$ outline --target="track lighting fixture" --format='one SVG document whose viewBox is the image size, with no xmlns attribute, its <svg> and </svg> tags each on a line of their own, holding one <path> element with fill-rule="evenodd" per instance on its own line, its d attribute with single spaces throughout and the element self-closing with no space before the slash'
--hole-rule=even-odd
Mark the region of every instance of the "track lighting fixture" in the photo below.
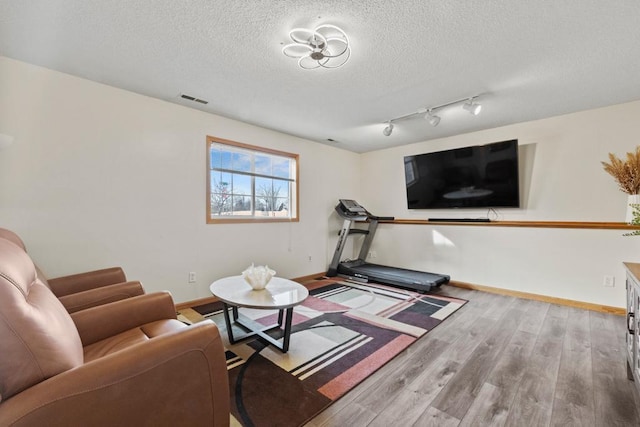
<svg viewBox="0 0 640 427">
<path fill-rule="evenodd" d="M 431 126 L 436 127 L 439 123 L 441 119 L 439 116 L 433 114 L 432 109 L 429 109 L 425 115 L 424 118 L 429 122 Z"/>
<path fill-rule="evenodd" d="M 386 136 L 390 136 L 393 130 L 394 126 L 393 122 L 413 118 L 419 116 L 423 116 L 425 120 L 427 120 L 431 126 L 436 127 L 441 122 L 441 117 L 435 114 L 436 110 L 442 109 L 456 104 L 463 103 L 463 109 L 476 116 L 480 113 L 482 108 L 481 104 L 475 101 L 479 95 L 473 95 L 475 96 L 460 99 L 450 102 L 431 107 L 424 108 L 424 107 L 412 113 L 402 116 L 394 118 L 386 122 L 387 126 L 384 128 L 383 133 Z"/>
<path fill-rule="evenodd" d="M 469 98 L 467 102 L 463 105 L 463 108 L 468 111 L 472 114 L 474 115 L 478 115 L 480 113 L 482 108 L 481 104 L 474 102 L 474 98 Z"/>
</svg>

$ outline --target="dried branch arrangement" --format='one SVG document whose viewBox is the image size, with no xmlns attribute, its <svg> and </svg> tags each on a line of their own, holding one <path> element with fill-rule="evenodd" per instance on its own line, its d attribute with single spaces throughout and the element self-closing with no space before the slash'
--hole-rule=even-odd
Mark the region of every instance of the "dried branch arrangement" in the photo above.
<svg viewBox="0 0 640 427">
<path fill-rule="evenodd" d="M 601 162 L 604 168 L 604 170 L 612 176 L 618 184 L 621 191 L 630 195 L 640 194 L 640 145 L 634 150 L 636 151 L 626 153 L 626 159 L 622 160 L 611 153 L 609 153 L 609 157 L 610 163 L 605 162 Z"/>
</svg>

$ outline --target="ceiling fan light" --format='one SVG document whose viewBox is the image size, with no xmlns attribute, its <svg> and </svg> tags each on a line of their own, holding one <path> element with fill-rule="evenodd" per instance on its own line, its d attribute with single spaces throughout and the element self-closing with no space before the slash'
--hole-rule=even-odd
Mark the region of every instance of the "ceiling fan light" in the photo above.
<svg viewBox="0 0 640 427">
<path fill-rule="evenodd" d="M 317 43 L 326 43 L 326 40 L 324 36 L 316 31 L 303 28 L 293 28 L 289 33 L 290 38 L 296 43 L 303 44 L 309 44 L 311 40 Z"/>
<path fill-rule="evenodd" d="M 351 51 L 348 38 L 345 32 L 337 26 L 329 24 L 323 24 L 312 30 L 304 28 L 294 28 L 289 33 L 290 38 L 294 43 L 285 45 L 282 49 L 284 55 L 291 58 L 298 59 L 298 64 L 302 69 L 329 68 L 338 68 L 344 65 L 350 57 Z"/>
<path fill-rule="evenodd" d="M 283 54 L 288 57 L 298 59 L 302 57 L 308 56 L 314 51 L 311 47 L 307 45 L 302 45 L 297 43 L 294 43 L 283 46 L 282 51 Z"/>
<path fill-rule="evenodd" d="M 306 70 L 310 69 L 314 69 L 322 66 L 323 61 L 316 61 L 309 55 L 299 58 L 298 63 L 299 67 Z M 327 59 L 323 59 L 324 63 L 326 63 Z"/>
</svg>

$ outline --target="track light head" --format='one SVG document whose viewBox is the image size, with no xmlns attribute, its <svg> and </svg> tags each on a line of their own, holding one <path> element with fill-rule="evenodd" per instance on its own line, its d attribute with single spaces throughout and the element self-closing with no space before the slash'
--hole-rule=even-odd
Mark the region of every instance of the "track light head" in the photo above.
<svg viewBox="0 0 640 427">
<path fill-rule="evenodd" d="M 440 120 L 441 120 L 439 116 L 433 114 L 432 109 L 428 110 L 424 117 L 430 124 L 431 126 L 435 127 L 439 124 Z"/>
<path fill-rule="evenodd" d="M 391 135 L 394 128 L 394 127 L 393 123 L 389 122 L 387 127 L 385 127 L 383 131 L 383 135 L 388 136 L 390 136 Z"/>
<path fill-rule="evenodd" d="M 482 106 L 481 104 L 474 102 L 473 98 L 470 98 L 463 106 L 464 109 L 468 111 L 473 115 L 477 115 L 481 112 Z"/>
</svg>

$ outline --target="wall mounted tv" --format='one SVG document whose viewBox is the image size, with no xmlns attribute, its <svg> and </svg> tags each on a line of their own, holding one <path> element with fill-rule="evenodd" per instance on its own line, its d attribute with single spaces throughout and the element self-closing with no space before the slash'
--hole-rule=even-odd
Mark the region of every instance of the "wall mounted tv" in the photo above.
<svg viewBox="0 0 640 427">
<path fill-rule="evenodd" d="M 460 148 L 405 157 L 404 160 L 407 200 L 408 209 L 487 208 L 519 208 L 518 143 L 516 139 L 483 145 Z"/>
</svg>

